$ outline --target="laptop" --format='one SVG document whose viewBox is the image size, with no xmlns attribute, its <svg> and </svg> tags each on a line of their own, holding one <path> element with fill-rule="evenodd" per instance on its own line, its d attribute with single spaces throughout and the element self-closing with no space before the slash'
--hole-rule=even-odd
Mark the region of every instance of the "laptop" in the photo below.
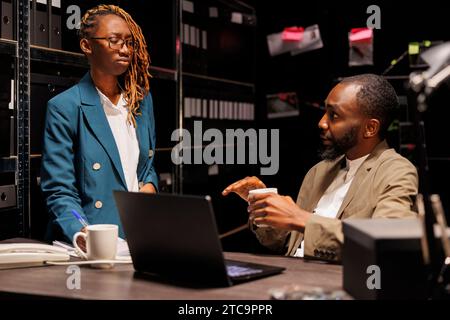
<svg viewBox="0 0 450 320">
<path fill-rule="evenodd" d="M 170 194 L 151 194 L 122 191 L 114 191 L 114 195 L 130 251 L 135 271 L 139 273 L 147 273 L 157 275 L 167 279 L 202 285 L 223 287 L 280 273 L 286 268 L 236 261 L 225 260 L 223 254 L 210 196 L 194 196 Z"/>
</svg>

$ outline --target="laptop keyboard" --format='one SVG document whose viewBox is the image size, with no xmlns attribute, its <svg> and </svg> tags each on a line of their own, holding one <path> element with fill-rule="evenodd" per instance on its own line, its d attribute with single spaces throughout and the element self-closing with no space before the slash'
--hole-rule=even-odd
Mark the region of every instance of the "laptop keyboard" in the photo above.
<svg viewBox="0 0 450 320">
<path fill-rule="evenodd" d="M 233 277 L 238 277 L 250 275 L 260 273 L 264 271 L 262 269 L 258 269 L 246 267 L 235 265 L 227 265 L 226 267 L 228 276 Z"/>
</svg>

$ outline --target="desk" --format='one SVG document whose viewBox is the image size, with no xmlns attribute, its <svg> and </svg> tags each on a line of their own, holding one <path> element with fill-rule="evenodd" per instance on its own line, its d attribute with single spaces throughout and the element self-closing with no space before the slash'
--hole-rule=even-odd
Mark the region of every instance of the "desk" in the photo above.
<svg viewBox="0 0 450 320">
<path fill-rule="evenodd" d="M 17 297 L 21 296 L 72 299 L 128 299 L 137 300 L 141 299 L 182 300 L 249 300 L 270 299 L 268 289 L 293 284 L 301 285 L 306 290 L 316 287 L 332 290 L 342 290 L 342 266 L 305 261 L 297 258 L 278 256 L 269 256 L 244 253 L 231 253 L 224 253 L 227 259 L 246 261 L 285 267 L 285 271 L 281 274 L 248 282 L 225 288 L 194 288 L 182 287 L 171 284 L 148 280 L 135 277 L 132 265 L 117 265 L 112 269 L 107 270 L 95 269 L 85 266 L 81 266 L 81 289 L 67 290 L 66 282 L 70 274 L 66 274 L 67 266 L 51 266 L 28 268 L 0 270 L 0 297 Z"/>
</svg>

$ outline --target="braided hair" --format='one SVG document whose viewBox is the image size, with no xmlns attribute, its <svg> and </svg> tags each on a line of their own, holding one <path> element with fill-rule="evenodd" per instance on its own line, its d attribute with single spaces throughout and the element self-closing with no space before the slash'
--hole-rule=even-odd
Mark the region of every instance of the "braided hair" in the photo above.
<svg viewBox="0 0 450 320">
<path fill-rule="evenodd" d="M 89 40 L 92 30 L 98 25 L 97 17 L 113 14 L 120 17 L 125 20 L 131 32 L 134 44 L 133 53 L 131 58 L 131 62 L 126 72 L 122 75 L 120 80 L 124 86 L 123 92 L 124 98 L 127 103 L 128 111 L 128 121 L 136 127 L 136 116 L 140 115 L 139 104 L 149 92 L 149 80 L 151 76 L 149 72 L 150 58 L 147 49 L 146 42 L 141 29 L 127 12 L 115 5 L 107 5 L 101 4 L 87 11 L 82 18 L 78 32 L 80 40 L 85 38 Z"/>
</svg>

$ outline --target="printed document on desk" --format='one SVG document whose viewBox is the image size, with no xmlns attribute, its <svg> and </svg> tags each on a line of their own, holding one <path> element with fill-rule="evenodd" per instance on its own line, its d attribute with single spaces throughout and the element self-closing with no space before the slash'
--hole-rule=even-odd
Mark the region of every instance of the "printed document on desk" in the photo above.
<svg viewBox="0 0 450 320">
<path fill-rule="evenodd" d="M 130 260 L 131 258 L 128 245 L 125 239 L 119 238 L 118 240 L 117 247 L 116 260 Z M 53 245 L 59 247 L 64 248 L 68 250 L 70 256 L 77 257 L 79 257 L 74 247 L 71 245 L 64 242 L 58 241 L 53 241 Z"/>
</svg>

